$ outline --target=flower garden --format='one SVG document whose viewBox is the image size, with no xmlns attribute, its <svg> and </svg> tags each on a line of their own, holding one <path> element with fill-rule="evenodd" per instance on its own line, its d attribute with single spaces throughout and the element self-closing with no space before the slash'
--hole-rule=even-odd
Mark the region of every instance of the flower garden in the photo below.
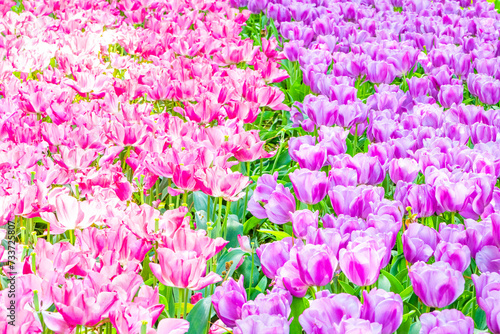
<svg viewBox="0 0 500 334">
<path fill-rule="evenodd" d="M 371 334 L 447 334 L 500 333 L 500 1 L 471 0 L 3 0 L 0 9 L 0 333 L 123 334 Z"/>
</svg>

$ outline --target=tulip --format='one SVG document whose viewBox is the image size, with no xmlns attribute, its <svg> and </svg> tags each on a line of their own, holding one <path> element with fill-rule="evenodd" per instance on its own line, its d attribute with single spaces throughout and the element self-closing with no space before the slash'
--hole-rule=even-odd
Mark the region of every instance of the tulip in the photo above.
<svg viewBox="0 0 500 334">
<path fill-rule="evenodd" d="M 306 237 L 307 233 L 309 227 L 318 228 L 318 219 L 319 211 L 314 212 L 314 213 L 307 209 L 303 209 L 305 210 L 301 210 L 295 211 L 292 215 L 292 222 L 293 232 L 295 236 L 302 239 Z"/>
<path fill-rule="evenodd" d="M 363 298 L 364 302 L 361 311 L 360 318 L 367 320 L 373 323 L 378 323 L 382 325 L 382 334 L 392 334 L 398 329 L 402 322 L 403 318 L 403 302 L 400 296 L 391 292 L 387 292 L 383 290 L 375 288 L 369 292 L 363 291 Z"/>
<path fill-rule="evenodd" d="M 361 304 L 357 298 L 351 295 L 343 293 L 337 294 L 332 294 L 325 290 L 316 293 L 316 299 L 309 302 L 310 306 L 299 316 L 299 321 L 306 333 L 329 333 L 328 330 L 335 329 L 340 324 L 343 319 L 359 318 L 361 313 Z"/>
<path fill-rule="evenodd" d="M 461 272 L 463 272 L 469 267 L 470 261 L 470 251 L 468 247 L 464 245 L 457 243 L 453 243 L 442 241 L 437 244 L 434 254 L 436 261 L 443 261 L 449 263 L 452 268 Z"/>
<path fill-rule="evenodd" d="M 494 245 L 494 241 L 492 233 L 492 225 L 490 219 L 486 219 L 480 222 L 471 219 L 467 219 L 464 221 L 466 228 L 466 242 L 471 252 L 472 257 L 475 258 L 478 251 L 479 251 L 486 246 L 490 245 Z"/>
<path fill-rule="evenodd" d="M 418 223 L 414 223 L 409 225 L 407 230 L 403 234 L 402 238 L 404 254 L 407 261 L 413 263 L 420 261 L 426 262 L 433 254 L 440 239 L 439 233 L 432 228 Z"/>
<path fill-rule="evenodd" d="M 455 104 L 460 104 L 463 100 L 463 85 L 442 85 L 438 94 L 438 99 L 441 104 L 444 108 L 448 108 Z"/>
<path fill-rule="evenodd" d="M 330 127 L 335 124 L 336 119 L 337 115 L 338 105 L 335 101 L 331 103 L 326 97 L 321 95 L 317 97 L 310 94 L 305 97 L 303 104 L 303 111 L 312 121 L 317 127 L 324 126 L 322 125 Z"/>
<path fill-rule="evenodd" d="M 421 334 L 428 334 L 441 332 L 463 334 L 474 334 L 474 322 L 472 318 L 464 315 L 463 313 L 455 309 L 445 309 L 445 310 L 422 314 L 420 317 L 420 321 L 422 325 L 421 330 Z"/>
<path fill-rule="evenodd" d="M 387 251 L 386 246 L 380 245 L 376 249 L 372 243 L 365 242 L 349 248 L 349 243 L 346 249 L 341 249 L 339 255 L 339 263 L 343 273 L 345 274 L 350 281 L 359 286 L 366 286 L 374 284 L 377 280 L 380 274 L 381 266 Z"/>
<path fill-rule="evenodd" d="M 472 278 L 474 285 L 476 289 L 476 300 L 479 306 L 484 310 L 488 305 L 487 300 L 493 292 L 498 292 L 500 289 L 500 273 L 490 272 L 492 273 L 484 273 L 479 276 L 473 274 L 471 278 Z"/>
<path fill-rule="evenodd" d="M 224 324 L 232 328 L 236 326 L 236 321 L 242 318 L 242 308 L 247 300 L 247 296 L 245 288 L 243 284 L 244 280 L 243 275 L 237 282 L 232 278 L 224 282 L 220 286 L 216 287 L 214 294 L 212 296 L 212 303 L 217 314 Z"/>
<path fill-rule="evenodd" d="M 478 269 L 482 272 L 495 272 L 500 273 L 500 250 L 497 246 L 487 245 L 489 246 L 484 246 L 481 250 L 477 252 L 476 257 L 476 262 Z"/>
<path fill-rule="evenodd" d="M 382 334 L 382 325 L 378 323 L 371 323 L 367 320 L 356 318 L 342 320 L 336 332 L 344 334 L 356 333 L 373 334 Z"/>
<path fill-rule="evenodd" d="M 321 202 L 326 195 L 327 191 L 327 180 L 325 172 L 317 171 L 312 171 L 305 169 L 299 169 L 289 174 L 290 182 L 291 180 L 294 190 L 295 194 L 298 200 L 306 204 L 311 205 Z"/>
<path fill-rule="evenodd" d="M 404 182 L 411 183 L 415 180 L 419 172 L 419 168 L 418 163 L 414 159 L 408 158 L 404 158 L 402 159 L 394 159 L 389 162 L 389 175 L 392 181 L 397 184 L 400 180 Z"/>
<path fill-rule="evenodd" d="M 327 149 L 319 145 L 315 145 L 315 146 L 307 144 L 301 145 L 299 150 L 295 152 L 296 157 L 298 163 L 300 167 L 316 171 L 321 169 L 325 165 L 327 158 Z"/>
<path fill-rule="evenodd" d="M 409 277 L 413 287 L 414 292 L 424 304 L 430 307 L 440 308 L 448 306 L 456 300 L 464 291 L 465 281 L 460 271 L 454 269 L 446 262 L 440 261 L 429 265 L 423 262 L 417 262 L 410 268 Z"/>
<path fill-rule="evenodd" d="M 307 244 L 320 245 L 325 245 L 331 249 L 336 258 L 338 258 L 338 254 L 340 250 L 346 246 L 349 239 L 349 235 L 347 234 L 342 235 L 338 229 L 334 228 L 318 228 L 308 227 L 306 239 Z"/>
<path fill-rule="evenodd" d="M 384 61 L 370 61 L 367 65 L 366 70 L 367 80 L 373 83 L 383 83 L 390 84 L 395 79 L 396 75 L 396 71 L 395 66 Z"/>
<path fill-rule="evenodd" d="M 291 295 L 288 291 L 281 289 L 276 288 L 266 295 L 262 293 L 257 296 L 254 301 L 248 301 L 243 305 L 242 310 L 242 317 L 243 319 L 249 316 L 254 315 L 266 314 L 271 315 L 278 315 L 283 317 L 288 318 L 291 312 L 291 300 L 293 300 Z"/>
<path fill-rule="evenodd" d="M 244 319 L 236 321 L 236 326 L 233 331 L 234 334 L 249 334 L 253 333 L 266 334 L 290 334 L 290 326 L 291 320 L 289 321 L 285 318 L 281 316 L 277 315 L 271 315 L 263 314 L 261 315 L 253 315 L 249 316 Z"/>
<path fill-rule="evenodd" d="M 168 248 L 157 248 L 158 259 L 158 263 L 149 263 L 151 270 L 159 281 L 166 286 L 181 288 L 187 288 L 191 290 L 200 290 L 211 284 L 222 281 L 221 277 L 215 273 L 211 272 L 205 276 L 206 272 L 206 260 L 202 257 L 197 256 L 196 251 L 183 251 L 175 252 Z"/>
<path fill-rule="evenodd" d="M 268 278 L 274 279 L 276 275 L 278 270 L 290 259 L 290 251 L 292 247 L 292 238 L 286 238 L 281 240 L 266 244 L 262 244 L 256 249 L 256 253 L 260 260 L 262 267 L 262 271 Z"/>
<path fill-rule="evenodd" d="M 297 261 L 300 278 L 306 285 L 313 286 L 323 286 L 327 284 L 332 280 L 334 272 L 337 268 L 338 262 L 333 253 L 332 250 L 325 245 L 307 245 L 297 252 Z"/>
<path fill-rule="evenodd" d="M 442 241 L 450 243 L 457 243 L 465 245 L 467 241 L 467 238 L 465 230 L 465 226 L 461 224 L 451 224 L 441 223 L 439 226 L 439 233 Z"/>
<path fill-rule="evenodd" d="M 161 320 L 158 324 L 157 333 L 168 334 L 184 334 L 188 332 L 189 328 L 189 323 L 187 320 L 183 319 L 178 319 L 166 318 Z"/>
<path fill-rule="evenodd" d="M 424 77 L 420 78 L 416 76 L 406 80 L 408 87 L 409 92 L 412 98 L 417 98 L 421 96 L 426 96 L 429 91 L 429 85 L 430 83 L 428 78 Z"/>
<path fill-rule="evenodd" d="M 268 203 L 264 207 L 266 214 L 270 221 L 276 224 L 284 224 L 291 221 L 291 213 L 295 212 L 296 204 L 295 199 L 288 188 L 285 188 L 282 184 L 278 184 L 276 189 L 269 198 Z"/>
<path fill-rule="evenodd" d="M 242 198 L 246 194 L 243 191 L 251 182 L 247 176 L 245 176 L 238 172 L 232 172 L 217 166 L 196 171 L 195 176 L 199 181 L 201 190 L 210 196 L 222 198 L 227 201 L 236 201 Z"/>
</svg>

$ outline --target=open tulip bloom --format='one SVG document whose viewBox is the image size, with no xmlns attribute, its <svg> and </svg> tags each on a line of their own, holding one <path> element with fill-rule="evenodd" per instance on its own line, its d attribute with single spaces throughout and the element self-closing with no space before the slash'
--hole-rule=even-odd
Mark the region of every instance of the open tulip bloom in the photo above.
<svg viewBox="0 0 500 334">
<path fill-rule="evenodd" d="M 69 1 L 3 0 L 0 5 L 0 334 L 181 334 L 185 333 L 286 334 L 500 333 L 500 1 L 488 0 L 313 0 L 255 0 Z"/>
</svg>

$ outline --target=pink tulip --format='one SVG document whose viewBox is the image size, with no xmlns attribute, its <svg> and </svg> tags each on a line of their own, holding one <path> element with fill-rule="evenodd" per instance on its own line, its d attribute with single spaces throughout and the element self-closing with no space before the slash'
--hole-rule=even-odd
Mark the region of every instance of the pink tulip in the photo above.
<svg viewBox="0 0 500 334">
<path fill-rule="evenodd" d="M 202 170 L 198 170 L 195 174 L 196 178 L 201 182 L 200 187 L 202 191 L 211 196 L 222 198 L 227 201 L 236 201 L 242 198 L 246 194 L 242 191 L 252 182 L 245 176 L 238 172 L 232 172 L 216 166 Z"/>
<path fill-rule="evenodd" d="M 175 252 L 168 248 L 160 248 L 157 250 L 158 256 L 158 264 L 154 263 L 149 264 L 153 273 L 162 284 L 173 287 L 182 288 L 187 288 L 191 290 L 200 290 L 211 284 L 222 281 L 221 277 L 215 273 L 211 272 L 205 276 L 206 272 L 206 259 L 197 256 L 196 252 L 192 251 L 183 251 Z"/>
</svg>

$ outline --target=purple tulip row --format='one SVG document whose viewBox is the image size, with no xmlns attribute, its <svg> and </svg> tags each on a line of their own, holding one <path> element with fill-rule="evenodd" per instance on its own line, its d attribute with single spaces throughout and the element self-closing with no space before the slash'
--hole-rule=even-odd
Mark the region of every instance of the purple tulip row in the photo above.
<svg viewBox="0 0 500 334">
<path fill-rule="evenodd" d="M 418 299 L 413 307 L 428 307 L 420 317 L 421 333 L 439 332 L 474 333 L 475 306 L 462 311 L 442 308 L 457 307 L 456 301 L 466 299 L 464 292 L 474 285 L 478 306 L 486 312 L 487 325 L 492 333 L 500 333 L 500 299 L 496 286 L 500 280 L 500 189 L 496 186 L 500 171 L 500 41 L 500 14 L 486 1 L 337 1 L 233 1 L 234 6 L 246 6 L 255 13 L 262 12 L 274 21 L 284 39 L 283 52 L 292 69 L 300 67 L 303 82 L 312 92 L 301 101 L 296 101 L 290 119 L 303 135 L 289 140 L 289 156 L 299 167 L 284 177 L 292 182 L 290 188 L 275 175 L 262 175 L 247 206 L 255 217 L 280 225 L 292 223 L 293 237 L 262 245 L 257 250 L 263 273 L 273 281 L 276 291 L 288 290 L 295 298 L 313 298 L 298 320 L 306 333 L 347 333 L 354 329 L 364 333 L 394 333 L 403 321 L 403 296 L 372 288 L 387 271 L 397 265 L 396 253 L 402 255 L 409 269 L 400 282 L 407 282 Z M 342 293 L 349 282 L 362 289 L 363 304 L 355 297 Z M 241 321 L 242 313 L 232 313 L 232 321 Z M 429 313 L 429 307 L 440 309 Z"/>
</svg>

